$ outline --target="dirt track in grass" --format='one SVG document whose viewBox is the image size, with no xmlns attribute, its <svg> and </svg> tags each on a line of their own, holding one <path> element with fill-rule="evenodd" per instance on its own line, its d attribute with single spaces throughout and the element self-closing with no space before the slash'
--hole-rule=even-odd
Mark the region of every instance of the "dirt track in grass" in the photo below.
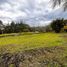
<svg viewBox="0 0 67 67">
<path fill-rule="evenodd" d="M 61 46 L 55 46 L 57 47 L 53 47 L 47 48 L 49 47 L 34 49 L 28 50 L 22 51 L 24 52 L 18 52 L 13 54 L 7 53 L 3 53 L 5 54 L 0 55 L 0 67 L 67 67 L 67 50 L 65 46 L 59 47 Z"/>
</svg>

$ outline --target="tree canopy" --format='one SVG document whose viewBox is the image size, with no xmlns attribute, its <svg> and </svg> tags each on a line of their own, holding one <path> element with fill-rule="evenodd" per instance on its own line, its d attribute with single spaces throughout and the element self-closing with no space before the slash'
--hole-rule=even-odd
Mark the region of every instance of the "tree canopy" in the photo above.
<svg viewBox="0 0 67 67">
<path fill-rule="evenodd" d="M 53 20 L 53 22 L 51 24 L 52 29 L 57 33 L 59 33 L 63 27 L 64 26 L 64 22 L 63 19 L 55 19 L 57 20 Z"/>
</svg>

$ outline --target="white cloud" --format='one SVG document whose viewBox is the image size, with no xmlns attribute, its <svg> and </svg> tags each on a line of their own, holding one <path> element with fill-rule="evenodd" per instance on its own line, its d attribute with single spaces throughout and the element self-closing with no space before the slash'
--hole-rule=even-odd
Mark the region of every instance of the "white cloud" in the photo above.
<svg viewBox="0 0 67 67">
<path fill-rule="evenodd" d="M 45 24 L 50 23 L 48 22 L 55 18 L 63 16 L 61 17 L 63 17 L 67 18 L 66 13 L 67 15 L 67 12 L 62 12 L 62 11 L 61 8 L 57 7 L 55 8 L 57 9 L 52 9 L 51 4 L 50 2 L 49 4 L 50 0 L 1 0 L 3 1 L 0 0 L 0 19 L 8 21 L 13 20 L 18 20 L 23 19 L 24 20 L 31 25 L 35 25 L 33 24 L 38 25 L 36 24 L 45 25 L 42 23 L 47 23 Z M 6 21 L 5 23 L 7 23 Z M 62 16 L 61 14 L 62 13 Z"/>
</svg>

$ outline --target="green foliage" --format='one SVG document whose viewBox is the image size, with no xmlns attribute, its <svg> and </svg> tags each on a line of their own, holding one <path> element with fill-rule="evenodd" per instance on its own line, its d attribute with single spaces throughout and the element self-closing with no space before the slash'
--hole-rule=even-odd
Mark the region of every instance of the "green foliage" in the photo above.
<svg viewBox="0 0 67 67">
<path fill-rule="evenodd" d="M 63 27 L 64 26 L 64 22 L 63 19 L 58 19 L 54 20 L 51 24 L 52 29 L 57 33 L 59 33 Z"/>
<path fill-rule="evenodd" d="M 22 23 L 24 22 L 17 23 L 16 24 L 13 20 L 12 23 L 5 26 L 5 28 L 4 32 L 7 33 L 16 33 L 21 32 L 25 32 L 29 31 L 30 26 L 27 24 Z"/>
<path fill-rule="evenodd" d="M 2 21 L 0 19 L 0 34 L 2 34 L 4 29 L 4 26 Z"/>
<path fill-rule="evenodd" d="M 67 32 L 67 20 L 64 20 L 64 31 Z"/>
<path fill-rule="evenodd" d="M 62 27 L 64 26 L 62 25 L 65 25 L 66 20 L 60 19 L 56 19 L 58 20 L 54 20 L 51 24 L 52 25 L 41 26 L 35 27 L 31 27 L 27 24 L 26 24 L 22 21 L 18 22 L 18 23 L 13 21 L 9 24 L 5 25 L 4 26 L 2 21 L 0 21 L 0 31 L 1 35 L 3 33 L 14 33 L 27 32 L 39 32 L 37 33 L 42 32 L 40 33 L 45 32 L 51 32 L 52 30 L 52 29 L 56 32 L 60 32 Z M 64 23 L 63 24 L 63 22 L 64 22 Z M 51 27 L 52 27 L 52 28 L 51 29 Z M 66 30 L 65 29 L 65 31 L 66 31 Z"/>
</svg>

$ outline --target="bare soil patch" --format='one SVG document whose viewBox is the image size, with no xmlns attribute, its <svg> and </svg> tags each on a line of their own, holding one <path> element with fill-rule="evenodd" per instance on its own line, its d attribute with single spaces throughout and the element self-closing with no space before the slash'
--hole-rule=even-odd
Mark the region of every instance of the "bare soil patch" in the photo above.
<svg viewBox="0 0 67 67">
<path fill-rule="evenodd" d="M 12 53 L 14 54 L 8 53 L 4 53 L 0 54 L 0 67 L 67 67 L 67 56 L 66 51 L 67 53 L 66 48 L 57 46 L 56 47 L 52 47 L 48 48 L 49 47 L 35 49 L 20 51 L 22 52 Z"/>
</svg>

